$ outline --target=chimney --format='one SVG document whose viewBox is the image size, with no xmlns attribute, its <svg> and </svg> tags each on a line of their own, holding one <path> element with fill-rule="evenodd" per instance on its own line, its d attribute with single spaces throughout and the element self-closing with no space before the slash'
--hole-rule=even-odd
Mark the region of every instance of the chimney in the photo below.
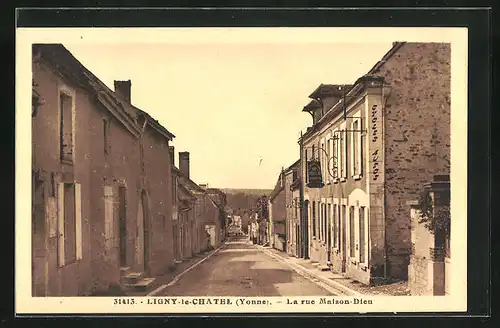
<svg viewBox="0 0 500 328">
<path fill-rule="evenodd" d="M 189 158 L 189 152 L 179 152 L 179 169 L 183 175 L 184 175 L 188 178 L 190 178 L 189 171 L 190 171 Z"/>
<path fill-rule="evenodd" d="M 175 150 L 174 146 L 169 146 L 169 154 L 172 167 L 173 166 L 175 166 Z"/>
<path fill-rule="evenodd" d="M 115 93 L 125 100 L 129 103 L 131 103 L 131 80 L 124 81 L 120 81 L 114 80 L 114 85 Z"/>
</svg>

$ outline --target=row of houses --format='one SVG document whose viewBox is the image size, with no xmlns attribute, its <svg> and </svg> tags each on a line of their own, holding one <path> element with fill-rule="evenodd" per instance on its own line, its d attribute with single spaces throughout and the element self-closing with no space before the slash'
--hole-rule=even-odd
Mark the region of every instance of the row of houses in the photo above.
<svg viewBox="0 0 500 328">
<path fill-rule="evenodd" d="M 32 111 L 32 296 L 73 296 L 99 294 L 114 286 L 129 288 L 147 287 L 157 275 L 173 270 L 179 262 L 219 245 L 224 240 L 224 218 L 225 196 L 220 190 L 204 188 L 190 179 L 189 152 L 179 152 L 179 168 L 174 165 L 175 150 L 171 143 L 175 136 L 146 112 L 131 104 L 131 81 L 115 81 L 113 91 L 81 64 L 64 46 L 59 44 L 37 44 L 33 46 L 32 69 L 33 76 Z"/>
<path fill-rule="evenodd" d="M 271 245 L 292 255 L 316 262 L 322 270 L 332 270 L 367 285 L 379 280 L 398 279 L 407 280 L 414 294 L 445 293 L 445 264 L 451 260 L 449 251 L 440 252 L 449 243 L 450 235 L 426 230 L 427 236 L 420 238 L 416 232 L 422 230 L 414 210 L 422 195 L 433 189 L 430 185 L 439 185 L 440 191 L 429 200 L 431 208 L 440 194 L 449 201 L 450 144 L 450 44 L 395 42 L 390 50 L 371 69 L 352 84 L 321 84 L 309 95 L 310 101 L 302 110 L 312 116 L 312 123 L 298 140 L 299 160 L 279 173 L 277 183 L 269 198 L 269 227 Z M 436 280 L 440 286 L 436 290 Z"/>
</svg>

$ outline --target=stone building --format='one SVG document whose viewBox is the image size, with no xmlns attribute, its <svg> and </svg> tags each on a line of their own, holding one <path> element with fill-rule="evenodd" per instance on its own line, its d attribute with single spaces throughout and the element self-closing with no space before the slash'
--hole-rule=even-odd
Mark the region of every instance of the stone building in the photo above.
<svg viewBox="0 0 500 328">
<path fill-rule="evenodd" d="M 284 188 L 284 172 L 282 171 L 279 175 L 278 180 L 273 191 L 270 194 L 268 198 L 269 218 L 269 234 L 270 246 L 279 250 L 286 251 L 286 231 L 285 227 L 286 221 L 286 215 L 285 196 L 286 192 Z"/>
<path fill-rule="evenodd" d="M 172 170 L 174 178 L 172 188 L 177 195 L 177 200 L 174 200 L 174 213 L 178 213 L 174 217 L 174 226 L 173 230 L 174 234 L 174 248 L 177 255 L 176 258 L 177 262 L 190 258 L 198 253 L 206 251 L 208 246 L 208 242 L 207 235 L 205 231 L 205 223 L 208 217 L 213 217 L 214 215 L 206 190 L 190 179 L 190 173 L 189 152 L 179 152 L 179 170 L 174 165 Z M 175 150 L 173 146 L 170 147 L 171 158 L 175 157 Z"/>
<path fill-rule="evenodd" d="M 395 278 L 407 279 L 411 245 L 409 207 L 406 202 L 411 199 L 437 174 L 450 174 L 450 44 L 438 43 L 417 43 L 395 42 L 393 46 L 373 68 L 351 85 L 321 85 L 310 95 L 311 101 L 303 110 L 312 114 L 313 124 L 301 138 L 303 164 L 301 170 L 304 181 L 304 214 L 309 230 L 309 255 L 312 260 L 364 283 L 369 283 L 375 279 Z M 313 160 L 320 164 L 323 186 L 314 186 L 306 179 L 312 177 Z"/>
<path fill-rule="evenodd" d="M 168 144 L 174 136 L 148 115 L 130 103 L 130 81 L 115 83 L 117 93 L 111 90 L 87 69 L 61 44 L 41 44 L 33 46 L 32 70 L 33 74 L 32 155 L 33 179 L 32 251 L 33 296 L 70 296 L 85 295 L 107 289 L 110 285 L 121 283 L 121 276 L 129 271 L 141 273 L 134 277 L 138 279 L 144 274 L 155 274 L 173 263 L 168 242 L 172 211 L 169 200 L 171 196 L 168 186 L 170 182 Z M 159 150 L 153 153 L 144 148 Z"/>
<path fill-rule="evenodd" d="M 300 244 L 300 207 L 300 195 L 299 191 L 300 183 L 300 160 L 299 160 L 283 171 L 284 181 L 285 203 L 286 212 L 285 216 L 286 220 L 285 224 L 286 234 L 286 252 L 292 256 L 301 257 Z"/>
</svg>

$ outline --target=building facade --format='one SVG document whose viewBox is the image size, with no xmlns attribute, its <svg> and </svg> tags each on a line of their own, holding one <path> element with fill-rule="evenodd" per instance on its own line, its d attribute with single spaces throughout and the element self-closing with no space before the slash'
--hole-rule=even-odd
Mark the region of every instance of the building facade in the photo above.
<svg viewBox="0 0 500 328">
<path fill-rule="evenodd" d="M 281 251 L 286 251 L 286 230 L 285 226 L 286 222 L 286 212 L 285 195 L 286 193 L 284 187 L 285 184 L 284 179 L 284 172 L 281 171 L 274 189 L 270 194 L 268 198 L 269 218 L 269 236 L 270 246 Z"/>
<path fill-rule="evenodd" d="M 130 84 L 115 83 L 115 87 L 126 93 L 113 92 L 79 62 L 69 51 L 59 44 L 33 45 L 33 88 L 34 108 L 32 121 L 33 213 L 32 220 L 33 296 L 67 296 L 88 295 L 121 283 L 122 273 L 128 270 L 155 273 L 170 265 L 173 259 L 169 254 L 168 236 L 164 235 L 169 228 L 172 208 L 167 205 L 158 206 L 158 200 L 171 197 L 163 187 L 169 184 L 170 176 L 158 167 L 169 164 L 169 155 L 163 152 L 151 153 L 144 152 L 144 145 L 166 150 L 173 135 L 157 123 L 155 129 L 145 113 L 130 104 Z M 158 249 L 144 244 L 144 240 L 154 241 Z M 163 133 L 157 134 L 159 128 Z"/>
<path fill-rule="evenodd" d="M 300 221 L 300 194 L 299 190 L 300 184 L 300 176 L 299 172 L 300 166 L 300 161 L 297 161 L 283 172 L 284 178 L 285 205 L 286 211 L 286 219 L 285 223 L 286 235 L 286 252 L 290 255 L 297 257 L 300 257 L 301 253 L 300 248 L 300 234 L 301 228 Z"/>
<path fill-rule="evenodd" d="M 396 42 L 386 55 L 365 75 L 360 78 L 352 85 L 321 85 L 310 95 L 311 101 L 303 110 L 312 114 L 313 124 L 301 138 L 302 165 L 301 172 L 304 183 L 303 215 L 308 217 L 309 256 L 312 260 L 364 283 L 387 278 L 407 279 L 411 245 L 409 208 L 406 202 L 417 194 L 421 188 L 437 174 L 449 174 L 450 160 L 450 45 L 441 43 L 414 43 Z M 313 163 L 319 163 L 323 186 L 313 186 L 311 182 Z"/>
</svg>

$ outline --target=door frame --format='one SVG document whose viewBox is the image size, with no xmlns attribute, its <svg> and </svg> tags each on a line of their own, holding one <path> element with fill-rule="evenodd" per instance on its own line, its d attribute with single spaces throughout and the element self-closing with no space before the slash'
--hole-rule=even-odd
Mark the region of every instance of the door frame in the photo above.
<svg viewBox="0 0 500 328">
<path fill-rule="evenodd" d="M 150 260 L 151 246 L 151 222 L 149 214 L 150 214 L 149 207 L 149 195 L 146 189 L 142 189 L 140 195 L 140 200 L 142 207 L 142 215 L 143 237 L 142 235 L 143 241 L 143 247 L 142 251 L 144 272 L 148 274 L 150 270 L 149 264 Z"/>
<path fill-rule="evenodd" d="M 119 257 L 119 263 L 121 267 L 126 267 L 128 263 L 127 258 L 127 196 L 127 189 L 126 185 L 120 184 L 118 186 L 118 235 L 119 241 L 118 245 Z"/>
</svg>

